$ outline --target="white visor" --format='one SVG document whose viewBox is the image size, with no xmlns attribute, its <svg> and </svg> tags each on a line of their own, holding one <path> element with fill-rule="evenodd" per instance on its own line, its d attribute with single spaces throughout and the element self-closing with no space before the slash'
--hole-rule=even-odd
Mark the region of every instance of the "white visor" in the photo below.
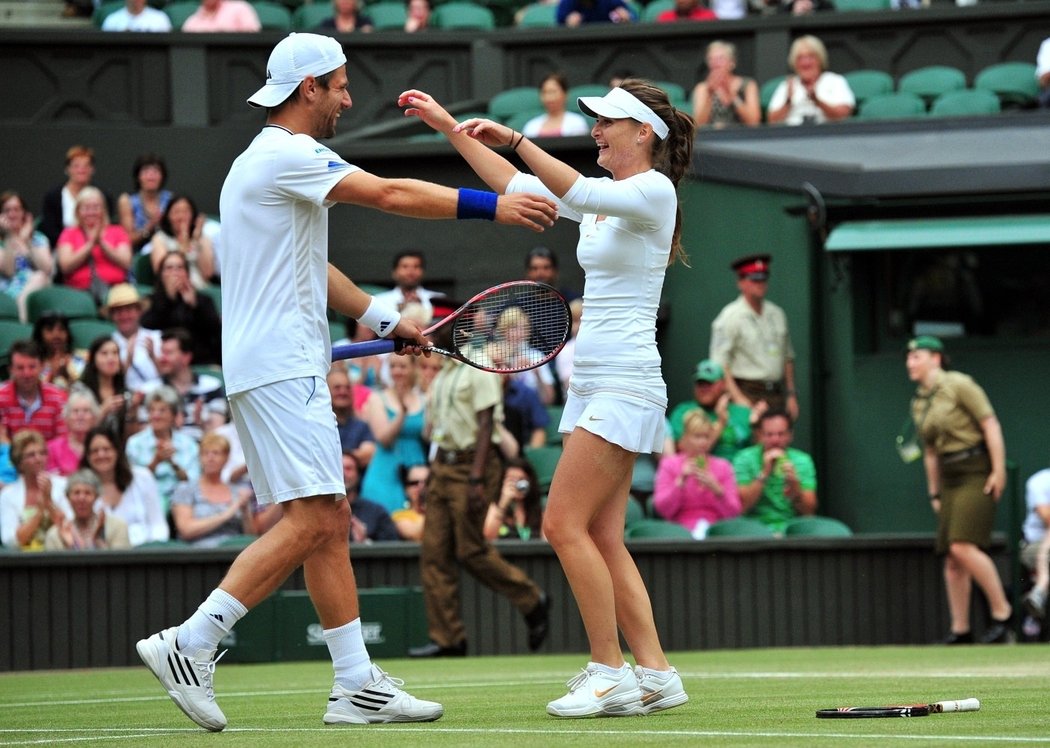
<svg viewBox="0 0 1050 748">
<path fill-rule="evenodd" d="M 247 100 L 251 106 L 269 108 L 275 107 L 284 102 L 307 76 L 319 76 L 332 72 L 347 62 L 341 45 L 332 37 L 307 33 L 292 33 L 275 46 L 267 62 L 266 84 Z"/>
<path fill-rule="evenodd" d="M 651 125 L 655 134 L 663 141 L 669 133 L 669 126 L 650 108 L 625 89 L 617 87 L 612 89 L 604 97 L 579 97 L 577 101 L 580 109 L 584 113 L 592 117 L 606 117 L 612 119 L 623 119 L 627 118 Z"/>
</svg>

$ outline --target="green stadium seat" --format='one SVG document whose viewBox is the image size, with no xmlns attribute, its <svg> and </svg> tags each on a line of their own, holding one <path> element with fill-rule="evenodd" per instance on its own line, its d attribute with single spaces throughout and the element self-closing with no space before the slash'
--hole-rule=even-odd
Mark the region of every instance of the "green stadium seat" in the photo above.
<svg viewBox="0 0 1050 748">
<path fill-rule="evenodd" d="M 0 319 L 6 319 L 19 320 L 19 312 L 16 300 L 11 296 L 5 293 L 0 293 Z"/>
<path fill-rule="evenodd" d="M 328 323 L 330 338 L 331 341 L 337 341 L 347 337 L 347 327 L 345 323 L 333 320 L 329 320 Z"/>
<path fill-rule="evenodd" d="M 156 278 L 152 265 L 152 260 L 150 254 L 139 254 L 135 256 L 132 265 L 132 270 L 136 284 L 152 286 L 155 282 Z"/>
<path fill-rule="evenodd" d="M 529 121 L 538 116 L 545 114 L 543 110 L 535 111 L 529 111 L 519 112 L 506 118 L 503 122 L 512 129 L 520 132 Z"/>
<path fill-rule="evenodd" d="M 785 527 L 784 533 L 786 537 L 798 536 L 821 537 L 849 537 L 853 535 L 852 530 L 844 523 L 831 517 L 815 516 L 804 516 L 791 519 Z"/>
<path fill-rule="evenodd" d="M 993 64 L 978 73 L 974 81 L 974 89 L 993 91 L 998 96 L 1003 108 L 1027 108 L 1035 105 L 1039 94 L 1039 87 L 1036 75 L 1036 68 L 1034 64 L 1019 62 Z"/>
<path fill-rule="evenodd" d="M 437 28 L 445 30 L 491 30 L 495 28 L 495 17 L 492 11 L 485 7 L 468 2 L 459 2 L 453 1 L 435 7 L 431 17 L 431 23 Z"/>
<path fill-rule="evenodd" d="M 115 330 L 115 325 L 109 321 L 98 319 L 81 318 L 70 320 L 70 330 L 73 348 L 80 350 L 87 350 L 98 337 L 110 337 Z"/>
<path fill-rule="evenodd" d="M 163 7 L 163 11 L 168 15 L 172 23 L 173 29 L 179 30 L 188 18 L 198 9 L 200 4 L 197 0 L 173 0 Z"/>
<path fill-rule="evenodd" d="M 894 93 L 875 96 L 862 103 L 856 119 L 863 120 L 907 119 L 926 116 L 926 103 L 916 94 L 904 92 Z"/>
<path fill-rule="evenodd" d="M 302 31 L 309 31 L 316 30 L 321 23 L 333 16 L 333 9 L 331 4 L 322 1 L 302 4 L 293 11 L 292 18 L 293 28 Z M 363 15 L 368 15 L 367 10 Z"/>
<path fill-rule="evenodd" d="M 290 31 L 292 27 L 292 13 L 285 5 L 269 0 L 253 0 L 252 4 L 258 16 L 263 30 Z"/>
<path fill-rule="evenodd" d="M 0 319 L 0 359 L 6 365 L 12 344 L 20 340 L 26 340 L 31 339 L 33 328 L 31 325 L 19 322 L 15 319 Z"/>
<path fill-rule="evenodd" d="M 97 28 L 101 28 L 106 17 L 125 6 L 124 0 L 108 0 L 96 7 L 92 15 L 92 23 Z"/>
<path fill-rule="evenodd" d="M 625 519 L 625 527 L 646 519 L 643 504 L 636 499 L 628 496 Z"/>
<path fill-rule="evenodd" d="M 740 516 L 715 522 L 708 528 L 707 537 L 775 537 L 774 531 L 762 522 L 753 518 Z"/>
<path fill-rule="evenodd" d="M 655 85 L 666 92 L 673 105 L 678 106 L 680 102 L 687 100 L 687 95 L 684 87 L 676 83 L 668 81 L 654 81 Z"/>
<path fill-rule="evenodd" d="M 518 24 L 518 28 L 545 28 L 557 26 L 557 6 L 552 4 L 533 3 L 523 7 Z"/>
<path fill-rule="evenodd" d="M 689 530 L 682 526 L 675 523 L 659 519 L 646 518 L 627 525 L 625 531 L 625 538 L 629 540 L 638 539 L 653 539 L 657 538 L 664 539 L 693 540 Z"/>
<path fill-rule="evenodd" d="M 562 453 L 562 448 L 558 446 L 552 446 L 530 447 L 526 446 L 523 451 L 525 457 L 532 466 L 536 474 L 538 484 L 542 493 L 548 492 L 558 462 Z"/>
<path fill-rule="evenodd" d="M 675 6 L 675 0 L 653 0 L 645 6 L 640 17 L 640 21 L 645 22 L 656 22 L 657 17 L 662 13 L 668 10 L 674 10 Z"/>
<path fill-rule="evenodd" d="M 373 20 L 375 30 L 403 30 L 406 20 L 406 9 L 402 2 L 381 2 L 367 6 L 365 13 Z"/>
<path fill-rule="evenodd" d="M 954 67 L 939 65 L 933 65 L 914 70 L 900 77 L 897 88 L 898 92 L 911 93 L 922 98 L 928 106 L 939 96 L 950 91 L 966 89 L 966 76 L 962 71 Z"/>
<path fill-rule="evenodd" d="M 546 410 L 549 420 L 546 429 L 546 441 L 547 445 L 561 447 L 564 436 L 558 431 L 563 411 L 563 406 L 557 405 L 546 406 Z"/>
<path fill-rule="evenodd" d="M 843 75 L 853 93 L 858 106 L 868 99 L 874 96 L 892 93 L 894 89 L 894 81 L 891 75 L 883 71 L 863 69 L 865 70 L 855 70 Z"/>
<path fill-rule="evenodd" d="M 835 10 L 850 12 L 871 12 L 891 9 L 891 5 L 889 0 L 835 0 L 834 4 Z"/>
<path fill-rule="evenodd" d="M 53 285 L 30 293 L 26 299 L 27 313 L 30 322 L 34 323 L 43 312 L 50 310 L 60 311 L 70 319 L 85 317 L 96 318 L 99 314 L 93 297 L 89 292 L 62 285 Z"/>
<path fill-rule="evenodd" d="M 538 88 L 534 86 L 522 87 L 516 87 L 502 91 L 493 96 L 488 103 L 488 116 L 502 122 L 506 122 L 510 117 L 524 112 L 533 113 L 541 113 L 545 110 L 539 96 Z"/>
<path fill-rule="evenodd" d="M 221 316 L 222 306 L 222 295 L 220 286 L 210 284 L 199 290 L 197 292 L 212 299 L 217 311 Z"/>
<path fill-rule="evenodd" d="M 760 95 L 760 105 L 763 112 L 766 112 L 773 95 L 777 88 L 787 77 L 786 75 L 781 75 L 768 80 L 761 84 L 759 91 Z"/>
<path fill-rule="evenodd" d="M 964 90 L 948 92 L 935 99 L 930 110 L 930 116 L 973 116 L 997 114 L 1001 111 L 1000 98 L 992 91 L 973 89 L 964 89 Z"/>
</svg>

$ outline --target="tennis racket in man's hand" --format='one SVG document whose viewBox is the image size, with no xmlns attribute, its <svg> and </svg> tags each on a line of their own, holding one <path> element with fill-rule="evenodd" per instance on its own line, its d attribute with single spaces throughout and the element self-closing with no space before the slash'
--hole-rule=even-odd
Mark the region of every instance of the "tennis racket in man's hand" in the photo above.
<svg viewBox="0 0 1050 748">
<path fill-rule="evenodd" d="M 485 371 L 500 373 L 512 373 L 536 368 L 552 360 L 564 346 L 570 332 L 571 316 L 568 304 L 558 291 L 548 285 L 532 281 L 514 281 L 495 286 L 479 293 L 450 315 L 424 331 L 427 337 L 447 340 L 445 347 L 434 345 L 423 348 L 458 360 Z M 380 339 L 366 342 L 346 344 L 333 347 L 332 358 L 336 360 L 395 352 L 414 345 L 413 341 L 398 339 Z"/>
<path fill-rule="evenodd" d="M 961 700 L 940 701 L 929 704 L 919 704 L 873 707 L 843 707 L 818 710 L 815 715 L 819 718 L 879 718 L 902 717 L 919 717 L 937 713 L 966 712 L 978 711 L 981 703 L 975 697 Z"/>
</svg>

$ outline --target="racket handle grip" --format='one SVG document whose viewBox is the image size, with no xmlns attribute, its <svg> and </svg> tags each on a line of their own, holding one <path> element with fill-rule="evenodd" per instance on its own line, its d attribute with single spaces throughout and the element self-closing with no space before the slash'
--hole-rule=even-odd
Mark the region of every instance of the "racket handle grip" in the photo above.
<svg viewBox="0 0 1050 748">
<path fill-rule="evenodd" d="M 378 339 L 376 340 L 338 345 L 332 347 L 332 361 L 354 358 L 357 358 L 394 352 L 400 348 L 404 343 L 398 339 Z"/>
<path fill-rule="evenodd" d="M 946 713 L 953 712 L 963 712 L 978 711 L 980 708 L 980 701 L 975 698 L 969 698 L 960 700 L 936 702 L 942 712 Z"/>
</svg>

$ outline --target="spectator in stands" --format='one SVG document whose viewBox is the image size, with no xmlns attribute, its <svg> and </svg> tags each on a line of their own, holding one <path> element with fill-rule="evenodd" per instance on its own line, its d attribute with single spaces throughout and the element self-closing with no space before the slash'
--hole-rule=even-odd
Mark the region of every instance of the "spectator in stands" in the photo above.
<svg viewBox="0 0 1050 748">
<path fill-rule="evenodd" d="M 789 125 L 816 124 L 843 119 L 851 115 L 855 106 L 855 98 L 847 82 L 841 75 L 828 71 L 828 55 L 823 42 L 815 36 L 807 35 L 795 40 L 790 49 L 788 61 L 794 74 L 789 76 L 776 87 L 767 110 L 767 121 L 771 123 L 783 123 Z"/>
<path fill-rule="evenodd" d="M 165 161 L 161 156 L 154 153 L 141 154 L 135 161 L 132 172 L 134 185 L 134 192 L 120 194 L 117 205 L 119 221 L 131 239 L 133 251 L 137 253 L 146 249 L 167 210 L 172 197 L 172 192 L 164 188 L 167 178 L 167 170 Z M 128 2 L 142 3 L 144 0 L 128 0 Z M 166 17 L 163 12 L 149 9 Z"/>
<path fill-rule="evenodd" d="M 30 429 L 38 432 L 47 440 L 65 434 L 65 425 L 61 413 L 67 398 L 66 392 L 60 388 L 41 380 L 42 364 L 41 351 L 32 340 L 21 340 L 12 344 L 9 354 L 10 360 L 10 380 L 0 385 L 0 419 L 8 434 L 12 438 L 23 429 Z"/>
<path fill-rule="evenodd" d="M 344 486 L 351 513 L 349 542 L 358 544 L 376 541 L 397 541 L 401 539 L 399 532 L 388 511 L 383 505 L 360 496 L 361 466 L 352 454 L 344 452 L 342 458 Z"/>
<path fill-rule="evenodd" d="M 157 369 L 156 360 L 160 353 L 161 336 L 159 331 L 141 327 L 141 320 L 146 304 L 133 284 L 117 284 L 110 290 L 102 311 L 114 324 L 116 329 L 111 337 L 117 345 L 127 390 L 134 392 L 144 391 L 160 384 L 160 374 Z"/>
<path fill-rule="evenodd" d="M 542 358 L 542 353 L 530 347 L 531 323 L 521 308 L 516 306 L 504 308 L 497 319 L 495 328 L 497 333 L 503 340 L 502 351 L 511 359 L 504 364 L 520 364 Z M 545 406 L 553 403 L 555 398 L 555 380 L 549 365 L 514 373 L 513 377 L 523 384 L 534 389 Z"/>
<path fill-rule="evenodd" d="M 432 5 L 431 0 L 406 0 L 406 20 L 404 28 L 404 32 L 413 33 L 430 28 L 430 21 L 432 10 Z"/>
<path fill-rule="evenodd" d="M 183 24 L 181 28 L 182 32 L 256 32 L 261 30 L 261 24 L 257 13 L 247 0 L 201 0 L 200 6 Z"/>
<path fill-rule="evenodd" d="M 702 21 L 717 20 L 717 15 L 699 0 L 674 0 L 674 7 L 663 11 L 657 15 L 656 22 L 663 23 L 682 21 Z"/>
<path fill-rule="evenodd" d="M 125 0 L 125 6 L 109 14 L 103 21 L 101 30 L 108 32 L 172 32 L 172 25 L 169 17 L 162 11 L 148 6 L 146 0 Z"/>
<path fill-rule="evenodd" d="M 542 506 L 538 481 L 533 467 L 526 459 L 517 458 L 506 461 L 504 465 L 503 478 L 498 499 L 489 504 L 484 524 L 484 535 L 487 540 L 516 539 L 525 540 L 542 539 Z"/>
<path fill-rule="evenodd" d="M 717 456 L 730 459 L 741 449 L 751 443 L 751 409 L 732 401 L 726 390 L 723 367 L 713 360 L 707 359 L 698 362 L 694 375 L 694 398 L 678 404 L 669 415 L 671 434 L 676 443 L 685 433 L 684 422 L 689 413 L 700 412 L 712 423 L 711 446 L 710 451 Z"/>
<path fill-rule="evenodd" d="M 1041 107 L 1050 107 L 1050 37 L 1041 43 L 1037 54 L 1036 67 L 1036 74 L 1040 88 L 1040 92 L 1038 100 Z"/>
<path fill-rule="evenodd" d="M 730 265 L 737 276 L 738 298 L 723 308 L 712 323 L 712 338 L 709 357 L 720 364 L 724 370 L 727 390 L 733 402 L 751 408 L 762 400 L 772 408 L 785 408 L 793 421 L 798 418 L 799 410 L 795 384 L 794 353 L 785 312 L 767 298 L 771 258 L 769 254 L 742 256 Z"/>
<path fill-rule="evenodd" d="M 420 303 L 429 314 L 433 315 L 432 300 L 445 294 L 423 287 L 422 284 L 426 268 L 426 260 L 422 251 L 411 249 L 398 252 L 394 257 L 391 274 L 395 287 L 391 290 L 375 294 L 375 297 L 383 303 L 394 305 L 401 312 L 409 302 Z"/>
<path fill-rule="evenodd" d="M 103 509 L 95 509 L 96 503 L 101 494 L 101 483 L 93 471 L 81 468 L 68 477 L 66 485 L 66 498 L 72 515 L 60 523 L 53 525 L 46 533 L 44 543 L 45 550 L 79 550 L 126 549 L 131 548 L 127 524 L 118 517 L 106 514 Z"/>
<path fill-rule="evenodd" d="M 522 132 L 528 137 L 554 137 L 587 135 L 590 131 L 590 125 L 583 116 L 575 112 L 567 111 L 566 105 L 569 86 L 566 77 L 560 73 L 550 73 L 539 84 L 539 94 L 545 113 L 528 120 L 522 127 Z"/>
<path fill-rule="evenodd" d="M 568 302 L 581 297 L 580 293 L 574 289 L 559 285 L 559 263 L 557 255 L 547 247 L 537 246 L 530 250 L 525 257 L 525 278 L 532 281 L 544 283 L 556 288 Z"/>
<path fill-rule="evenodd" d="M 219 434 L 205 434 L 200 443 L 200 476 L 196 480 L 177 483 L 172 496 L 171 513 L 178 539 L 200 548 L 216 547 L 229 538 L 241 535 L 253 535 L 254 531 L 249 503 L 253 493 L 249 488 L 233 486 L 223 479 L 222 472 L 230 456 L 230 443 Z"/>
<path fill-rule="evenodd" d="M 192 199 L 184 195 L 175 195 L 170 200 L 149 246 L 150 262 L 155 274 L 159 275 L 162 263 L 170 252 L 180 251 L 188 262 L 190 281 L 195 289 L 203 289 L 216 276 L 214 248 L 211 241 L 204 233 L 205 215 L 199 212 Z"/>
<path fill-rule="evenodd" d="M 622 0 L 559 0 L 556 16 L 558 24 L 568 27 L 578 27 L 583 24 L 608 22 L 615 23 L 627 23 L 637 21 L 637 14 Z"/>
<path fill-rule="evenodd" d="M 429 392 L 432 383 L 442 368 L 442 360 L 440 356 L 431 356 L 429 357 L 422 357 L 417 360 L 417 366 L 419 377 L 419 382 L 420 390 L 425 394 Z"/>
<path fill-rule="evenodd" d="M 710 454 L 716 442 L 716 427 L 700 409 L 689 411 L 684 419 L 682 436 L 678 441 L 678 453 L 660 458 L 655 478 L 653 497 L 655 510 L 659 515 L 688 529 L 696 539 L 704 539 L 710 524 L 740 515 L 742 508 L 733 467 L 730 461 Z"/>
<path fill-rule="evenodd" d="M 944 577 L 951 618 L 951 630 L 944 644 L 962 644 L 974 642 L 970 629 L 971 586 L 976 583 L 986 597 L 992 623 L 978 641 L 988 644 L 1012 642 L 1014 634 L 1011 625 L 1013 611 L 993 559 L 985 552 L 990 543 L 996 510 L 1006 484 L 1005 446 L 1000 424 L 984 390 L 966 374 L 946 370 L 947 360 L 942 340 L 925 334 L 908 341 L 906 359 L 908 378 L 918 386 L 910 407 L 924 455 L 923 461 L 931 507 L 938 520 L 936 551 L 944 557 Z"/>
<path fill-rule="evenodd" d="M 1024 565 L 1033 575 L 1033 585 L 1024 598 L 1024 604 L 1029 614 L 1041 621 L 1045 618 L 1047 597 L 1050 590 L 1050 532 L 1047 531 L 1050 526 L 1050 469 L 1043 469 L 1031 476 L 1026 483 L 1026 501 L 1028 512 L 1023 529 L 1025 545 L 1021 553 L 1021 560 Z"/>
<path fill-rule="evenodd" d="M 755 126 L 761 122 L 761 110 L 758 86 L 753 79 L 740 76 L 735 73 L 736 63 L 736 47 L 730 43 L 716 40 L 708 45 L 705 56 L 708 74 L 705 80 L 698 83 L 692 92 L 693 118 L 697 125 L 709 125 L 716 128 L 738 125 Z"/>
<path fill-rule="evenodd" d="M 47 442 L 47 470 L 52 473 L 68 477 L 79 468 L 84 452 L 85 440 L 89 431 L 97 425 L 101 416 L 101 410 L 93 394 L 85 388 L 79 387 L 70 393 L 63 409 L 63 416 L 68 431 L 65 435 L 55 437 Z"/>
<path fill-rule="evenodd" d="M 65 157 L 66 182 L 51 189 L 44 195 L 39 229 L 46 237 L 51 247 L 56 248 L 62 229 L 77 226 L 76 201 L 81 189 L 92 184 L 95 171 L 95 158 L 93 149 L 75 144 L 67 150 Z M 106 215 L 110 213 L 111 200 L 103 192 L 106 204 Z"/>
<path fill-rule="evenodd" d="M 810 455 L 791 446 L 793 435 L 792 421 L 787 413 L 781 409 L 769 408 L 759 417 L 757 427 L 758 444 L 739 451 L 733 459 L 740 501 L 745 514 L 758 519 L 775 531 L 782 531 L 789 520 L 797 516 L 814 514 L 817 507 L 815 466 Z"/>
<path fill-rule="evenodd" d="M 503 397 L 504 417 L 502 425 L 508 430 L 515 443 L 521 448 L 543 446 L 546 442 L 546 431 L 550 418 L 536 391 L 512 375 L 500 375 L 503 382 Z"/>
<path fill-rule="evenodd" d="M 426 488 L 430 475 L 430 468 L 426 463 L 404 467 L 401 472 L 402 476 L 402 483 L 408 501 L 406 507 L 392 512 L 391 516 L 400 535 L 403 540 L 418 542 L 422 539 L 425 517 L 425 504 Z"/>
<path fill-rule="evenodd" d="M 128 438 L 125 451 L 131 464 L 148 468 L 155 478 L 162 505 L 167 512 L 176 486 L 180 482 L 195 482 L 200 476 L 199 446 L 195 439 L 175 428 L 181 402 L 177 392 L 169 386 L 162 385 L 148 395 L 146 401 L 149 417 L 149 426 Z"/>
<path fill-rule="evenodd" d="M 318 28 L 323 31 L 335 31 L 339 33 L 366 32 L 371 32 L 375 26 L 372 20 L 367 14 L 361 12 L 358 0 L 333 0 L 333 15 L 320 23 Z"/>
<path fill-rule="evenodd" d="M 331 396 L 333 410 L 335 414 L 341 447 L 344 454 L 352 454 L 362 469 L 368 468 L 376 449 L 375 438 L 367 422 L 357 416 L 354 406 L 353 386 L 345 366 L 332 365 L 327 377 L 327 382 Z"/>
<path fill-rule="evenodd" d="M 40 350 L 42 358 L 42 367 L 41 376 L 42 380 L 67 390 L 78 380 L 87 362 L 78 352 L 73 351 L 72 336 L 68 318 L 59 310 L 46 310 L 39 315 L 33 326 L 32 338 Z"/>
<path fill-rule="evenodd" d="M 115 341 L 107 337 L 99 337 L 93 341 L 88 351 L 87 362 L 77 386 L 85 388 L 94 396 L 100 407 L 100 424 L 110 429 L 121 441 L 137 426 L 138 408 L 143 400 L 143 393 L 131 393 L 126 389 L 124 373 L 121 367 L 119 350 Z"/>
<path fill-rule="evenodd" d="M 189 267 L 186 257 L 181 251 L 176 250 L 168 253 L 160 265 L 153 293 L 150 297 L 150 307 L 141 318 L 142 325 L 150 329 L 163 330 L 180 327 L 188 332 L 193 344 L 193 361 L 197 364 L 221 364 L 221 323 L 219 314 L 211 298 L 197 292 L 190 280 Z"/>
<path fill-rule="evenodd" d="M 817 12 L 821 12 L 835 9 L 834 3 L 830 0 L 781 0 L 778 9 L 779 13 L 789 13 L 795 16 L 811 15 Z"/>
<path fill-rule="evenodd" d="M 0 192 L 0 291 L 15 299 L 18 309 L 20 322 L 27 322 L 26 297 L 35 290 L 50 285 L 54 265 L 48 240 L 42 232 L 35 230 L 33 216 L 28 211 L 24 200 L 18 193 L 11 191 Z"/>
<path fill-rule="evenodd" d="M 418 374 L 415 356 L 391 356 L 389 362 L 392 386 L 376 390 L 366 402 L 361 414 L 376 440 L 376 448 L 361 485 L 361 495 L 383 506 L 389 512 L 405 507 L 406 499 L 400 477 L 400 467 L 426 462 L 423 444 L 424 414 L 424 397 L 418 386 Z"/>
<path fill-rule="evenodd" d="M 204 408 L 207 403 L 225 400 L 223 382 L 219 377 L 204 371 L 194 371 L 193 366 L 193 343 L 188 332 L 180 328 L 174 328 L 163 331 L 160 353 L 157 359 L 157 367 L 164 384 L 175 390 L 184 406 L 183 419 L 180 426 L 198 440 L 204 429 Z"/>
<path fill-rule="evenodd" d="M 929 7 L 931 0 L 890 0 L 890 8 L 894 10 L 910 10 L 923 9 Z M 972 0 L 968 3 L 960 0 L 956 0 L 956 5 L 974 4 Z"/>
<path fill-rule="evenodd" d="M 412 657 L 464 656 L 467 651 L 466 628 L 462 620 L 459 603 L 460 568 L 507 597 L 524 617 L 529 630 L 529 648 L 535 650 L 542 644 L 549 630 L 549 599 L 522 570 L 506 561 L 484 538 L 483 528 L 488 508 L 501 486 L 503 473 L 497 445 L 493 441 L 496 423 L 501 420 L 502 398 L 499 376 L 447 358 L 429 393 L 427 422 L 435 447 L 431 465 L 432 475 L 427 487 L 427 515 L 423 533 L 420 562 L 430 643 L 408 651 Z"/>
<path fill-rule="evenodd" d="M 110 224 L 103 193 L 95 187 L 85 186 L 78 194 L 76 200 L 76 225 L 63 230 L 59 237 L 56 249 L 56 257 L 65 285 L 90 292 L 100 307 L 105 301 L 105 296 L 112 285 L 128 281 L 132 260 L 132 251 L 129 237 L 120 224 Z"/>
<path fill-rule="evenodd" d="M 65 478 L 51 475 L 46 471 L 47 449 L 44 438 L 36 431 L 26 430 L 13 435 L 11 447 L 11 458 L 19 477 L 0 491 L 0 543 L 7 548 L 19 548 L 23 550 L 43 550 L 45 535 L 51 526 L 60 526 L 71 513 L 65 497 Z"/>
<path fill-rule="evenodd" d="M 133 547 L 149 542 L 167 541 L 171 534 L 154 477 L 147 468 L 131 465 L 119 442 L 111 431 L 102 425 L 90 430 L 85 440 L 85 453 L 79 467 L 91 469 L 100 479 L 102 507 L 108 516 L 117 516 L 128 525 L 129 540 Z"/>
<path fill-rule="evenodd" d="M 746 17 L 748 13 L 748 4 L 747 0 L 710 0 L 709 3 L 711 8 L 719 20 L 738 20 Z"/>
</svg>

